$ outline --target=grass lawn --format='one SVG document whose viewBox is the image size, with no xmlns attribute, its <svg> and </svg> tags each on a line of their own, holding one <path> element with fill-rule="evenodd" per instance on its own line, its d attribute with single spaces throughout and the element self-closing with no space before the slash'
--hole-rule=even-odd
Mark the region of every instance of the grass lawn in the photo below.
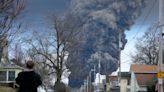
<svg viewBox="0 0 164 92">
<path fill-rule="evenodd" d="M 0 86 L 0 92 L 16 92 L 13 88 Z"/>
</svg>

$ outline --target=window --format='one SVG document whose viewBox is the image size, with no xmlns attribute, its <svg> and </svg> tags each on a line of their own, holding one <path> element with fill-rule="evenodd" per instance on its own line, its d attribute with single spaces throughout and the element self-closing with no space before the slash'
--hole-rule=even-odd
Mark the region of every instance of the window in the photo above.
<svg viewBox="0 0 164 92">
<path fill-rule="evenodd" d="M 15 79 L 15 71 L 9 71 L 8 81 L 14 81 Z"/>
<path fill-rule="evenodd" d="M 6 73 L 8 72 L 4 71 L 0 71 L 0 81 L 6 81 Z"/>
</svg>

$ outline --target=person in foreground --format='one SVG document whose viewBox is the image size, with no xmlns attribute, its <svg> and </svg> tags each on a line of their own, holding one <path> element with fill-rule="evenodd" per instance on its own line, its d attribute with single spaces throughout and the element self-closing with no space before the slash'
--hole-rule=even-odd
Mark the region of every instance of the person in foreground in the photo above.
<svg viewBox="0 0 164 92">
<path fill-rule="evenodd" d="M 19 87 L 18 92 L 37 92 L 37 87 L 41 85 L 42 83 L 40 75 L 35 72 L 34 71 L 33 69 L 35 64 L 34 63 L 33 61 L 27 61 L 26 66 L 27 69 L 26 69 L 22 72 L 19 73 L 17 78 L 15 79 L 17 84 L 19 85 Z"/>
</svg>

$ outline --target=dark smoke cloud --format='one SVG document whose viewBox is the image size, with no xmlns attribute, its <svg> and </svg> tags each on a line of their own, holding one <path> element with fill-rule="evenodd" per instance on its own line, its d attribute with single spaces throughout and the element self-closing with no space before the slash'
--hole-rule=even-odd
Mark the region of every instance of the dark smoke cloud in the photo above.
<svg viewBox="0 0 164 92">
<path fill-rule="evenodd" d="M 79 87 L 83 84 L 83 80 L 89 75 L 89 71 L 93 68 L 94 64 L 96 67 L 96 72 L 98 72 L 98 63 L 100 59 L 101 63 L 101 71 L 100 69 L 101 74 L 110 74 L 114 71 L 116 71 L 118 67 L 119 49 L 119 33 L 121 33 L 122 34 L 121 39 L 122 37 L 121 43 L 122 41 L 122 50 L 127 41 L 125 38 L 124 30 L 129 30 L 132 24 L 134 24 L 134 20 L 141 14 L 141 10 L 145 5 L 144 1 L 142 0 L 72 0 L 72 10 L 75 15 L 80 17 L 79 23 L 83 24 L 83 31 L 84 36 L 82 40 L 79 42 L 81 42 L 79 47 L 69 51 L 69 55 L 68 59 L 67 66 L 71 72 L 70 76 L 69 77 L 69 85 L 72 87 Z"/>
</svg>

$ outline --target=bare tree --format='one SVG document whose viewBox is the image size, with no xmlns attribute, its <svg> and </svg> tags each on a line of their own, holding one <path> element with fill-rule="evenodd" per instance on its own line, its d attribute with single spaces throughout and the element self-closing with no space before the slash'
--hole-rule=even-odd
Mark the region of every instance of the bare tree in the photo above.
<svg viewBox="0 0 164 92">
<path fill-rule="evenodd" d="M 25 58 L 25 54 L 23 50 L 22 49 L 21 45 L 17 43 L 18 44 L 15 44 L 13 56 L 14 56 L 11 60 L 12 62 L 19 66 L 24 67 L 25 67 L 24 64 L 24 62 L 23 62 Z"/>
<path fill-rule="evenodd" d="M 42 55 L 35 55 L 31 53 L 29 53 L 29 57 L 30 56 L 32 60 L 36 62 L 35 71 L 41 75 L 42 81 L 43 85 L 42 83 L 42 88 L 47 92 L 48 91 L 48 87 L 52 85 L 52 79 L 53 81 L 52 77 L 53 79 L 52 75 L 50 75 L 51 70 L 52 72 L 52 68 L 48 67 L 46 63 L 46 58 L 41 56 Z"/>
<path fill-rule="evenodd" d="M 27 42 L 31 45 L 31 49 L 33 50 L 33 55 L 35 59 L 36 54 L 38 57 L 38 55 L 44 57 L 45 59 L 42 63 L 47 66 L 49 70 L 50 70 L 48 74 L 51 75 L 51 74 L 55 74 L 56 78 L 55 86 L 56 90 L 66 90 L 62 88 L 60 88 L 59 84 L 63 85 L 62 81 L 61 83 L 61 78 L 63 74 L 64 71 L 67 70 L 65 64 L 65 62 L 67 58 L 69 53 L 68 52 L 69 49 L 76 48 L 77 45 L 78 47 L 78 43 L 80 39 L 80 35 L 78 40 L 76 36 L 80 34 L 80 28 L 76 23 L 76 17 L 71 15 L 72 14 L 67 14 L 63 17 L 59 17 L 54 15 L 51 17 L 52 25 L 51 31 L 41 32 L 33 32 L 33 37 L 29 37 L 31 38 L 26 41 Z M 56 92 L 61 92 L 59 91 L 58 91 Z M 75 38 L 76 37 L 76 40 Z"/>
<path fill-rule="evenodd" d="M 136 50 L 136 53 L 135 54 L 131 56 L 133 62 L 135 63 L 150 64 L 157 65 L 158 61 L 158 54 L 159 48 L 158 50 L 159 45 L 158 47 L 159 43 L 159 33 L 157 29 L 158 29 L 158 24 L 154 24 L 151 26 L 150 27 L 141 38 L 139 38 L 135 46 Z"/>
<path fill-rule="evenodd" d="M 9 36 L 10 38 L 12 35 L 12 38 L 14 33 L 15 35 L 16 31 L 14 32 L 15 31 L 11 31 L 11 29 L 13 26 L 15 22 L 14 20 L 15 20 L 18 15 L 19 15 L 21 11 L 24 7 L 24 0 L 0 0 L 0 61 L 1 63 L 1 59 L 3 55 L 4 49 L 6 47 L 7 47 L 11 40 L 9 42 Z M 21 25 L 17 26 L 19 28 L 20 26 Z"/>
</svg>

